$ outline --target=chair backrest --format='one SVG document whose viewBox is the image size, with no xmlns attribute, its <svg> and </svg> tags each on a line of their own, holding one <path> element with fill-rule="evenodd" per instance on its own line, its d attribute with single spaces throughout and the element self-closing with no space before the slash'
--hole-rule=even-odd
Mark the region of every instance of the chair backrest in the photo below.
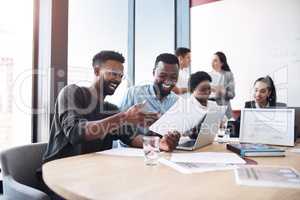
<svg viewBox="0 0 300 200">
<path fill-rule="evenodd" d="M 35 143 L 32 144 L 21 146 L 11 148 L 4 151 L 0 154 L 1 161 L 3 177 L 10 176 L 17 181 L 22 184 L 36 188 L 40 185 L 36 175 L 36 170 L 41 167 L 42 163 L 42 157 L 48 143 Z"/>
</svg>

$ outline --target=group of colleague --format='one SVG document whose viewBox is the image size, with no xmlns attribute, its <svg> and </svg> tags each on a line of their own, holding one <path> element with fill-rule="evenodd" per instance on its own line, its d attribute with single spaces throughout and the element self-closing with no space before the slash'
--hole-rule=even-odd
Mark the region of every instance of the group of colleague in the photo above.
<svg viewBox="0 0 300 200">
<path fill-rule="evenodd" d="M 158 55 L 155 61 L 153 71 L 153 82 L 149 84 L 130 87 L 124 96 L 121 104 L 117 106 L 105 101 L 105 97 L 113 94 L 121 82 L 124 75 L 124 58 L 120 53 L 112 51 L 101 51 L 93 57 L 92 63 L 94 75 L 94 80 L 89 87 L 82 87 L 72 84 L 65 87 L 59 93 L 55 106 L 55 110 L 50 132 L 50 136 L 47 148 L 43 158 L 43 163 L 60 158 L 111 149 L 114 140 L 119 140 L 126 145 L 141 148 L 144 135 L 156 135 L 147 128 L 153 123 L 164 113 L 180 98 L 195 98 L 204 110 L 217 105 L 227 105 L 226 117 L 231 118 L 231 111 L 230 100 L 235 97 L 235 86 L 234 77 L 227 62 L 225 54 L 221 52 L 217 52 L 213 55 L 211 72 L 198 71 L 190 75 L 191 51 L 187 48 L 178 48 L 175 54 L 165 53 Z M 246 102 L 245 107 L 258 108 L 264 108 L 276 106 L 276 90 L 271 77 L 267 76 L 256 80 L 254 84 L 254 101 Z M 162 151 L 171 151 L 175 149 L 180 139 L 180 132 L 170 132 L 161 137 L 159 146 Z"/>
</svg>

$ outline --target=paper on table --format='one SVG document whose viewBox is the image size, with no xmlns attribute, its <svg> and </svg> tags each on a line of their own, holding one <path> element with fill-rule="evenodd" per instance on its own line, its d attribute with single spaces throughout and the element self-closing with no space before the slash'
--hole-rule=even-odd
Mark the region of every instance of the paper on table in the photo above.
<svg viewBox="0 0 300 200">
<path fill-rule="evenodd" d="M 235 173 L 236 183 L 242 185 L 254 186 L 271 187 L 281 187 L 300 188 L 300 177 L 298 172 L 294 169 L 293 168 L 280 166 L 281 167 L 271 166 L 244 166 L 235 169 Z"/>
<path fill-rule="evenodd" d="M 244 160 L 234 153 L 226 153 L 206 152 L 200 152 L 198 153 L 173 153 L 171 157 L 171 161 L 174 162 L 180 162 L 199 163 L 214 163 L 233 164 L 246 164 L 245 160 Z"/>
<path fill-rule="evenodd" d="M 97 152 L 97 153 L 105 155 L 120 156 L 138 157 L 143 157 L 144 155 L 143 149 L 133 148 L 125 148 L 121 147 L 123 148 L 114 148 L 112 149 L 99 152 Z"/>
<path fill-rule="evenodd" d="M 218 137 L 218 135 L 216 135 L 215 140 L 215 142 L 222 143 L 239 143 L 239 138 L 235 138 L 231 137 L 227 138 L 229 137 Z"/>
<path fill-rule="evenodd" d="M 300 148 L 294 148 L 289 151 L 295 153 L 300 153 Z"/>
<path fill-rule="evenodd" d="M 236 166 L 230 164 L 214 163 L 197 163 L 179 162 L 172 162 L 166 159 L 162 158 L 159 161 L 159 162 L 176 170 L 182 173 L 186 174 L 197 173 L 213 171 L 226 170 L 236 169 Z"/>
<path fill-rule="evenodd" d="M 201 107 L 198 101 L 192 96 L 188 97 L 190 98 L 179 98 L 179 100 L 166 112 L 153 124 L 149 127 L 149 131 L 150 130 L 161 135 L 165 135 L 166 134 L 170 131 L 177 131 L 182 134 L 198 125 L 198 124 L 203 118 L 206 115 L 207 111 L 202 108 Z"/>
</svg>

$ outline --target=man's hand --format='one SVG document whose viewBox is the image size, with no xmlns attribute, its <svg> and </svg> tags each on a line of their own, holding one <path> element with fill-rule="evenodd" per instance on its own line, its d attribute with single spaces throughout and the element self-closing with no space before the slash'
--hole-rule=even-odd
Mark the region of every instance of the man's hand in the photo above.
<svg viewBox="0 0 300 200">
<path fill-rule="evenodd" d="M 164 137 L 160 140 L 160 150 L 166 151 L 170 152 L 174 150 L 178 144 L 180 137 L 180 133 L 179 133 L 175 131 L 176 132 L 170 132 L 166 135 L 162 136 Z"/>
<path fill-rule="evenodd" d="M 160 117 L 158 113 L 148 112 L 144 112 L 143 108 L 144 106 L 143 102 L 142 104 L 137 104 L 129 108 L 125 113 L 125 120 L 129 123 L 131 123 L 136 125 L 147 126 L 145 127 L 149 126 Z"/>
</svg>

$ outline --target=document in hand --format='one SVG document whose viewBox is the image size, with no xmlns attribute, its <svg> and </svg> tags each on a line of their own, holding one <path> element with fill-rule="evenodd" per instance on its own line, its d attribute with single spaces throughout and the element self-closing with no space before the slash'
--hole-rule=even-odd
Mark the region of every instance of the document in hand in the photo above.
<svg viewBox="0 0 300 200">
<path fill-rule="evenodd" d="M 153 124 L 149 127 L 149 131 L 150 130 L 161 135 L 165 135 L 166 134 L 170 131 L 177 131 L 182 134 L 198 125 L 204 117 L 206 115 L 207 111 L 202 108 L 200 104 L 194 97 L 189 97 L 191 98 L 181 98 L 166 112 Z"/>
</svg>

